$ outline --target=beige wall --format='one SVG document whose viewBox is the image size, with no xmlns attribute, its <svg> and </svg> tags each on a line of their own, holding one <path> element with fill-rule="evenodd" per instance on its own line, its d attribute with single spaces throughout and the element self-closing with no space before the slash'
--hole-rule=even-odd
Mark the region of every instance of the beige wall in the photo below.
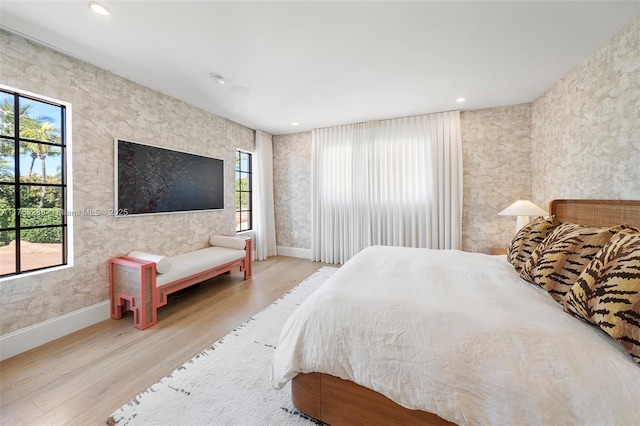
<svg viewBox="0 0 640 426">
<path fill-rule="evenodd" d="M 488 252 L 490 246 L 507 246 L 515 227 L 515 219 L 496 216 L 498 212 L 517 199 L 531 197 L 531 104 L 518 105 L 462 112 L 461 117 L 464 175 L 463 250 Z M 274 187 L 277 245 L 281 246 L 307 249 L 311 248 L 311 132 L 274 136 Z"/>
<path fill-rule="evenodd" d="M 514 221 L 496 214 L 514 199 L 529 197 L 544 209 L 553 198 L 640 198 L 640 49 L 640 17 L 530 104 L 462 112 L 461 117 L 464 163 L 463 247 L 468 250 L 486 251 L 488 247 L 507 244 Z M 84 63 L 30 43 L 18 37 L 1 32 L 0 82 L 11 86 L 73 103 L 74 210 L 113 207 L 113 137 L 122 137 L 225 159 L 226 206 L 233 206 L 233 153 L 235 148 L 253 150 L 253 131 Z M 209 234 L 234 232 L 233 210 L 227 209 L 217 212 L 173 214 L 140 218 L 80 217 L 75 220 L 75 268 L 5 282 L 0 285 L 0 335 L 106 300 L 108 296 L 107 259 L 136 248 L 169 255 L 204 246 Z M 277 245 L 310 249 L 311 215 L 311 133 L 274 136 L 274 180 L 276 211 Z"/>
<path fill-rule="evenodd" d="M 490 247 L 506 247 L 512 238 L 515 228 L 516 217 L 500 217 L 496 214 L 517 199 L 531 199 L 531 104 L 517 105 L 461 112 L 461 120 L 464 182 L 463 205 L 463 250 L 471 251 L 488 252 Z"/>
<path fill-rule="evenodd" d="M 535 100 L 532 109 L 532 179 L 533 196 L 539 205 L 545 205 L 552 199 L 565 198 L 640 199 L 640 17 L 594 52 L 584 61 Z"/>
<path fill-rule="evenodd" d="M 489 247 L 508 245 L 515 226 L 515 218 L 497 216 L 498 212 L 516 199 L 527 197 L 546 210 L 550 200 L 557 198 L 599 198 L 640 199 L 640 53 L 640 17 L 596 51 L 532 103 L 462 112 L 461 118 L 464 172 L 463 249 L 486 252 Z M 310 199 L 301 191 L 296 195 L 294 187 L 298 181 L 309 190 L 311 133 L 274 137 L 274 163 L 276 182 L 276 219 L 278 246 L 310 248 L 310 239 L 306 235 L 310 229 Z M 298 239 L 292 238 L 295 230 L 300 230 Z M 293 158 L 287 156 L 289 150 L 294 151 Z"/>
<path fill-rule="evenodd" d="M 113 138 L 118 137 L 225 159 L 225 210 L 217 211 L 120 218 L 108 216 L 74 218 L 74 267 L 27 277 L 16 278 L 0 283 L 0 335 L 108 300 L 108 258 L 136 249 L 170 255 L 206 246 L 211 234 L 235 232 L 234 219 L 234 152 L 236 148 L 254 150 L 254 134 L 252 130 L 82 62 L 52 51 L 5 32 L 0 32 L 0 80 L 2 84 L 72 103 L 73 133 L 72 148 L 74 181 L 73 186 L 74 210 L 113 208 Z"/>
<path fill-rule="evenodd" d="M 277 246 L 310 249 L 311 243 L 311 132 L 274 136 L 273 141 L 274 171 L 274 196 Z"/>
</svg>

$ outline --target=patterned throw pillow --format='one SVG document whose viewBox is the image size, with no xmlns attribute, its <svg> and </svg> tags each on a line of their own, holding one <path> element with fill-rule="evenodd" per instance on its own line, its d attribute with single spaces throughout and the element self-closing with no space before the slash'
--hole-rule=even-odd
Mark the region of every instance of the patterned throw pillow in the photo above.
<svg viewBox="0 0 640 426">
<path fill-rule="evenodd" d="M 546 238 L 548 234 L 554 227 L 554 216 L 547 216 L 534 219 L 524 226 L 514 237 L 510 245 L 508 255 L 508 259 L 514 266 L 517 272 L 520 272 L 524 264 L 531 255 L 536 247 Z"/>
<path fill-rule="evenodd" d="M 640 364 L 640 229 L 629 228 L 616 233 L 584 270 L 575 284 L 567 294 L 563 301 L 565 311 L 579 318 L 594 324 L 602 329 L 619 342 L 628 353 Z"/>
<path fill-rule="evenodd" d="M 561 303 L 564 296 L 575 283 L 586 266 L 610 239 L 614 235 L 625 226 L 617 226 L 609 228 L 595 228 L 569 223 L 562 223 L 555 228 L 549 234 L 536 248 L 524 265 L 520 274 L 522 278 L 544 288 L 557 301 Z"/>
</svg>

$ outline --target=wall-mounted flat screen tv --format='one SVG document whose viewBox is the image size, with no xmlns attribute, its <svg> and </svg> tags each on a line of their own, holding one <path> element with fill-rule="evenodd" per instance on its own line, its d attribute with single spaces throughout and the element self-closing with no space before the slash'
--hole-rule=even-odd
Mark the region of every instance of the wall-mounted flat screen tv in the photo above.
<svg viewBox="0 0 640 426">
<path fill-rule="evenodd" d="M 224 209 L 224 160 L 123 140 L 115 138 L 115 212 L 117 216 L 211 210 Z"/>
</svg>

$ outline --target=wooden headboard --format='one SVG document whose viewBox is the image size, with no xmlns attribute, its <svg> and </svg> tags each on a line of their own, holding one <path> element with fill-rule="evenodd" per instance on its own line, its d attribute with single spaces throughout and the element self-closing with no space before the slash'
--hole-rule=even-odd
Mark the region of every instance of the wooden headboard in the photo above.
<svg viewBox="0 0 640 426">
<path fill-rule="evenodd" d="M 555 215 L 558 222 L 569 222 L 597 227 L 605 227 L 624 224 L 640 227 L 640 200 L 552 200 L 549 205 L 549 210 L 551 215 Z"/>
</svg>

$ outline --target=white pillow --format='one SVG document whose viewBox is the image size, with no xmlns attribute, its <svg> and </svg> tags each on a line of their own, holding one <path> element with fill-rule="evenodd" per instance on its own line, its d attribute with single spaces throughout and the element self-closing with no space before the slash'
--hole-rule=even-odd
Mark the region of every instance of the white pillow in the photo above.
<svg viewBox="0 0 640 426">
<path fill-rule="evenodd" d="M 156 266 L 156 273 L 165 273 L 169 271 L 172 265 L 171 258 L 158 255 L 143 252 L 139 251 L 133 251 L 128 254 L 129 257 L 155 262 Z"/>
<path fill-rule="evenodd" d="M 244 238 L 233 237 L 227 236 L 212 236 L 209 243 L 213 246 L 217 246 L 230 248 L 240 250 L 245 250 L 246 242 Z"/>
</svg>

